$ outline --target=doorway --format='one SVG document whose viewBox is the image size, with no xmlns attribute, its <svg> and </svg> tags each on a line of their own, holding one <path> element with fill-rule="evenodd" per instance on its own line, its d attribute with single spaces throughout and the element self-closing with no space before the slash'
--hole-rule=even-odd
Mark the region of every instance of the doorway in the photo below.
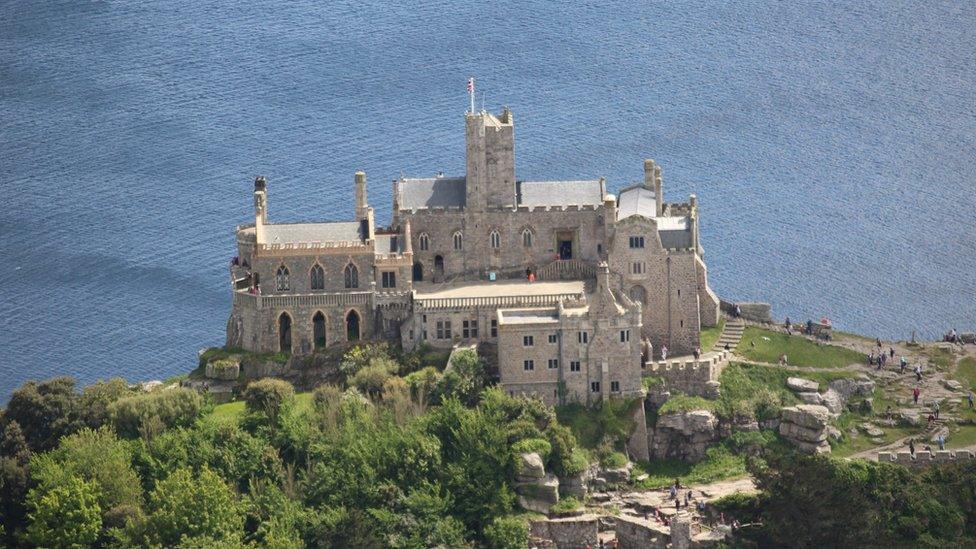
<svg viewBox="0 0 976 549">
<path fill-rule="evenodd" d="M 438 282 L 443 280 L 444 272 L 444 260 L 441 255 L 437 255 L 434 259 L 434 281 Z"/>
<path fill-rule="evenodd" d="M 290 353 L 292 344 L 291 327 L 292 322 L 290 316 L 286 313 L 282 313 L 279 318 L 279 351 Z"/>
<path fill-rule="evenodd" d="M 564 260 L 569 260 L 573 258 L 575 234 L 575 230 L 560 230 L 555 232 L 556 240 L 556 248 L 559 259 Z"/>
<path fill-rule="evenodd" d="M 346 321 L 347 341 L 358 341 L 360 337 L 360 319 L 359 314 L 354 310 L 352 310 L 347 314 Z"/>
<path fill-rule="evenodd" d="M 319 349 L 326 347 L 326 324 L 325 315 L 319 310 L 313 317 L 313 336 L 314 348 Z"/>
<path fill-rule="evenodd" d="M 413 281 L 416 282 L 423 281 L 423 266 L 421 262 L 416 262 L 413 266 Z"/>
</svg>

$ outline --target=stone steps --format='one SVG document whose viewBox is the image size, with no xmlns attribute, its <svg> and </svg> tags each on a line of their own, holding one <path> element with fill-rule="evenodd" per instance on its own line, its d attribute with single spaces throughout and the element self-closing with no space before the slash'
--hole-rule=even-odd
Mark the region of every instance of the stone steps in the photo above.
<svg viewBox="0 0 976 549">
<path fill-rule="evenodd" d="M 745 327 L 745 323 L 740 319 L 733 319 L 729 318 L 727 321 L 719 338 L 711 350 L 714 351 L 722 351 L 727 343 L 730 349 L 734 349 L 742 339 Z"/>
</svg>

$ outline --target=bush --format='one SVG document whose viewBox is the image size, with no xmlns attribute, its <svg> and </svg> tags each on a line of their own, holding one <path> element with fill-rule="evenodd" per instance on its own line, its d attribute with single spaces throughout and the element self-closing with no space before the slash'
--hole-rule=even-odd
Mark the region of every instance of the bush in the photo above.
<svg viewBox="0 0 976 549">
<path fill-rule="evenodd" d="M 409 386 L 413 397 L 419 401 L 424 402 L 428 402 L 433 398 L 437 388 L 441 381 L 442 375 L 434 366 L 429 366 L 407 375 L 405 379 Z"/>
<path fill-rule="evenodd" d="M 562 472 L 564 476 L 575 476 L 584 472 L 589 466 L 589 461 L 585 452 L 578 448 L 574 448 L 569 457 L 562 462 Z"/>
<path fill-rule="evenodd" d="M 600 461 L 602 466 L 609 468 L 620 468 L 626 466 L 629 460 L 623 453 L 617 452 L 610 452 L 601 457 Z"/>
<path fill-rule="evenodd" d="M 382 365 L 364 367 L 349 379 L 349 384 L 363 393 L 373 397 L 381 395 L 384 385 L 391 377 L 391 373 Z"/>
<path fill-rule="evenodd" d="M 545 439 L 534 438 L 517 441 L 512 447 L 513 452 L 517 455 L 528 453 L 537 453 L 542 459 L 544 463 L 547 460 L 552 450 L 551 444 Z"/>
<path fill-rule="evenodd" d="M 582 502 L 572 496 L 560 499 L 560 500 L 550 508 L 550 512 L 557 515 L 560 515 L 572 513 L 576 511 L 582 507 Z"/>
<path fill-rule="evenodd" d="M 139 436 L 144 426 L 153 423 L 158 423 L 167 428 L 190 426 L 200 415 L 204 408 L 204 401 L 202 396 L 194 390 L 185 388 L 174 388 L 124 398 L 120 399 L 109 406 L 109 413 L 117 433 L 121 436 L 132 438 Z"/>
<path fill-rule="evenodd" d="M 522 549 L 527 546 L 529 529 L 527 522 L 522 518 L 510 517 L 497 517 L 490 524 L 485 527 L 484 534 L 487 545 L 490 549 Z"/>
<path fill-rule="evenodd" d="M 286 381 L 273 378 L 266 378 L 249 383 L 242 395 L 246 405 L 246 410 L 250 413 L 265 414 L 270 420 L 275 421 L 280 414 L 282 409 L 293 402 L 295 392 L 293 386 Z"/>
</svg>

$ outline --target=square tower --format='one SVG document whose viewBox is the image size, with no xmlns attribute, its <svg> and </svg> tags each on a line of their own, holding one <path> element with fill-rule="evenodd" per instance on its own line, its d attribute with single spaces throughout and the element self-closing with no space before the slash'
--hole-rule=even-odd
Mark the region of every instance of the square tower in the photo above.
<svg viewBox="0 0 976 549">
<path fill-rule="evenodd" d="M 466 208 L 475 211 L 483 211 L 489 208 L 514 207 L 516 201 L 514 155 L 514 125 L 511 111 L 506 107 L 499 116 L 483 111 L 479 113 L 466 113 Z"/>
</svg>

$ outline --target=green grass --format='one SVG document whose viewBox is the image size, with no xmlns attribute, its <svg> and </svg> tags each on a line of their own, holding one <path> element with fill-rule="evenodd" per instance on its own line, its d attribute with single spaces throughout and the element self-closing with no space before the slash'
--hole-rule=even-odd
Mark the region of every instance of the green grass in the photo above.
<svg viewBox="0 0 976 549">
<path fill-rule="evenodd" d="M 960 360 L 957 364 L 955 374 L 955 378 L 970 390 L 976 390 L 976 358 L 971 357 L 967 357 Z"/>
<path fill-rule="evenodd" d="M 642 461 L 636 463 L 632 476 L 636 477 L 643 473 L 649 474 L 648 478 L 634 483 L 639 489 L 657 489 L 672 485 L 675 478 L 679 478 L 683 485 L 693 483 L 697 484 L 742 477 L 747 474 L 745 457 L 734 454 L 724 446 L 716 446 L 708 449 L 706 459 L 696 464 L 691 464 L 675 459 L 662 460 Z"/>
<path fill-rule="evenodd" d="M 939 370 L 946 371 L 954 364 L 956 359 L 952 351 L 934 346 L 927 346 L 920 350 L 922 354 L 928 358 L 929 362 Z"/>
<path fill-rule="evenodd" d="M 213 410 L 209 415 L 205 417 L 205 421 L 220 423 L 222 422 L 233 423 L 237 423 L 243 418 L 245 411 L 245 402 L 241 400 L 237 400 L 215 406 Z M 295 400 L 296 410 L 301 413 L 311 410 L 312 404 L 312 392 L 304 392 L 295 395 Z"/>
<path fill-rule="evenodd" d="M 707 328 L 703 328 L 700 332 L 700 347 L 703 353 L 710 351 L 720 337 L 725 325 L 725 318 L 721 317 L 718 323 L 715 327 Z"/>
<path fill-rule="evenodd" d="M 776 415 L 780 407 L 798 404 L 799 400 L 786 386 L 786 378 L 797 376 L 819 382 L 821 391 L 826 390 L 827 385 L 831 380 L 854 377 L 853 373 L 846 372 L 816 371 L 798 373 L 773 366 L 731 363 L 723 371 L 719 379 L 721 386 L 721 392 L 715 408 L 718 415 L 727 418 L 738 416 L 750 416 L 762 419 Z"/>
<path fill-rule="evenodd" d="M 976 445 L 976 425 L 963 425 L 951 430 L 949 434 L 946 438 L 946 445 L 947 449 L 955 449 L 969 446 Z"/>
<path fill-rule="evenodd" d="M 715 409 L 716 403 L 714 400 L 710 400 L 700 397 L 677 394 L 670 397 L 658 410 L 658 415 L 686 412 L 696 410 L 707 410 L 711 411 Z"/>
<path fill-rule="evenodd" d="M 865 358 L 857 351 L 813 341 L 798 335 L 791 336 L 786 334 L 749 326 L 745 330 L 737 349 L 739 354 L 751 360 L 759 362 L 778 363 L 780 355 L 786 354 L 790 365 L 823 368 L 839 368 L 863 362 Z"/>
<path fill-rule="evenodd" d="M 634 407 L 639 401 L 635 399 L 613 399 L 603 402 L 598 408 L 588 408 L 580 404 L 573 404 L 556 407 L 557 418 L 560 423 L 570 428 L 582 447 L 590 449 L 594 449 L 600 444 L 604 437 L 608 436 L 619 444 L 625 444 L 635 426 L 631 415 Z"/>
<path fill-rule="evenodd" d="M 581 508 L 583 504 L 579 500 L 572 496 L 569 496 L 561 499 L 550 508 L 551 513 L 558 515 L 572 513 Z"/>
<path fill-rule="evenodd" d="M 832 444 L 832 454 L 836 457 L 845 457 L 880 446 L 888 444 L 898 439 L 915 434 L 920 434 L 919 428 L 911 427 L 882 427 L 880 428 L 885 432 L 884 436 L 880 437 L 883 441 L 883 444 L 875 444 L 863 431 L 859 431 L 857 438 L 852 438 L 848 432 L 844 429 L 844 436 L 841 441 Z"/>
</svg>

